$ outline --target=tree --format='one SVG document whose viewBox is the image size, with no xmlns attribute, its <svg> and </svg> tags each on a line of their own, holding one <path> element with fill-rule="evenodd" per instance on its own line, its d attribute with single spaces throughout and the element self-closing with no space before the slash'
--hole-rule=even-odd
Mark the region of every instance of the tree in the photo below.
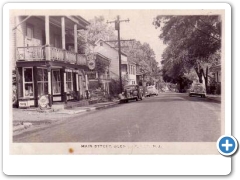
<svg viewBox="0 0 240 180">
<path fill-rule="evenodd" d="M 89 20 L 90 24 L 90 25 L 87 26 L 87 30 L 83 30 L 78 32 L 78 42 L 79 52 L 82 53 L 87 53 L 91 51 L 90 48 L 98 39 L 109 40 L 117 39 L 117 36 L 115 35 L 115 31 L 112 27 L 107 25 L 103 16 L 99 16 L 97 17 L 95 16 L 94 18 Z"/>
<path fill-rule="evenodd" d="M 213 16 L 158 16 L 155 18 L 153 23 L 156 28 L 161 28 L 161 33 L 159 37 L 164 43 L 168 45 L 164 52 L 162 57 L 163 59 L 162 63 L 164 68 L 167 72 L 168 76 L 173 76 L 182 75 L 188 71 L 193 68 L 197 75 L 200 83 L 203 83 L 203 77 L 205 82 L 206 88 L 208 84 L 208 69 L 212 62 L 213 56 L 220 52 L 221 44 L 221 21 L 219 16 L 215 15 Z"/>
<path fill-rule="evenodd" d="M 94 19 L 89 20 L 90 24 L 87 28 L 86 34 L 87 32 L 87 38 L 89 42 L 94 43 L 99 39 L 108 40 L 116 39 L 115 31 L 112 27 L 107 25 L 103 16 L 96 17 L 95 15 Z"/>
<path fill-rule="evenodd" d="M 159 67 L 158 69 L 158 64 L 156 60 L 154 51 L 153 50 L 148 43 L 140 43 L 140 41 L 131 41 L 129 42 L 121 42 L 122 46 L 126 47 L 128 47 L 123 50 L 127 55 L 128 53 L 128 60 L 136 63 L 138 67 L 138 70 L 145 75 L 150 77 L 150 81 L 151 81 L 153 76 L 155 77 L 156 76 L 157 78 Z"/>
</svg>

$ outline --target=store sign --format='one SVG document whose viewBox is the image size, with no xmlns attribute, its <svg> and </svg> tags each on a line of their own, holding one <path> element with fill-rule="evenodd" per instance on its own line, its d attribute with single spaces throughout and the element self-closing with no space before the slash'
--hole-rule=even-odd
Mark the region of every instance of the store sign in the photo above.
<svg viewBox="0 0 240 180">
<path fill-rule="evenodd" d="M 21 108 L 25 107 L 29 107 L 28 101 L 19 101 L 19 106 L 20 108 L 23 107 Z"/>
<path fill-rule="evenodd" d="M 73 73 L 75 73 L 79 74 L 81 72 L 78 70 L 73 70 Z"/>
<path fill-rule="evenodd" d="M 38 101 L 38 106 L 39 104 L 40 108 L 46 108 L 48 106 L 49 102 L 48 96 L 46 95 L 44 95 L 40 97 Z"/>
<path fill-rule="evenodd" d="M 91 54 L 87 56 L 87 60 L 88 68 L 91 70 L 95 69 L 96 64 L 95 60 L 96 62 L 96 55 L 95 54 Z"/>
<path fill-rule="evenodd" d="M 65 69 L 65 72 L 72 72 L 74 70 L 70 69 Z"/>
</svg>

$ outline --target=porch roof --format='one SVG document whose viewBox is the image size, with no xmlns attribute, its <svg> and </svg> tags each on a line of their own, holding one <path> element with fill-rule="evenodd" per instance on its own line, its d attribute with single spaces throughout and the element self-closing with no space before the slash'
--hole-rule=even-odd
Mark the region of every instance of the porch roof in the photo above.
<svg viewBox="0 0 240 180">
<path fill-rule="evenodd" d="M 84 65 L 80 65 L 67 63 L 59 61 L 47 61 L 43 60 L 41 61 L 17 61 L 16 64 L 17 67 L 34 67 L 32 66 L 41 67 L 48 67 L 52 66 L 63 67 L 69 68 L 78 69 L 88 70 L 88 67 Z"/>
<path fill-rule="evenodd" d="M 96 55 L 96 57 L 100 59 L 107 60 L 109 62 L 111 62 L 111 58 L 110 60 L 109 58 L 105 56 L 100 53 L 97 52 Z"/>
<path fill-rule="evenodd" d="M 86 29 L 86 25 L 87 27 L 90 23 L 86 20 L 80 16 L 66 16 L 62 15 L 64 16 L 49 16 L 50 23 L 58 27 L 61 27 L 61 17 L 65 17 L 66 19 L 65 24 L 66 22 L 66 29 L 71 29 L 71 31 L 74 27 L 74 24 L 77 24 L 77 28 L 78 30 L 82 29 Z M 31 16 L 34 17 L 38 18 L 40 19 L 44 21 L 45 21 L 45 20 L 44 16 Z"/>
</svg>

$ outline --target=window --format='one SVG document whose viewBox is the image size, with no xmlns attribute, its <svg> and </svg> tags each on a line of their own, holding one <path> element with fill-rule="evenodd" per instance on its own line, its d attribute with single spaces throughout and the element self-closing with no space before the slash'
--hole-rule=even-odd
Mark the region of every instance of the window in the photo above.
<svg viewBox="0 0 240 180">
<path fill-rule="evenodd" d="M 73 90 L 73 81 L 72 72 L 66 72 L 66 87 L 67 93 L 71 93 L 69 92 Z"/>
<path fill-rule="evenodd" d="M 38 96 L 47 95 L 48 93 L 48 73 L 47 69 L 39 68 L 37 68 L 37 76 L 38 92 Z"/>
<path fill-rule="evenodd" d="M 26 31 L 26 35 L 28 39 L 32 39 L 33 37 L 33 26 L 29 24 L 28 23 Z"/>
<path fill-rule="evenodd" d="M 53 95 L 60 94 L 61 94 L 61 81 L 60 74 L 60 70 L 52 70 L 52 83 L 53 91 Z"/>
<path fill-rule="evenodd" d="M 23 68 L 23 89 L 24 97 L 33 97 L 33 93 L 34 95 L 33 91 L 34 87 L 33 89 L 33 69 L 31 68 Z"/>
<path fill-rule="evenodd" d="M 100 46 L 103 46 L 103 42 L 100 42 Z"/>
</svg>

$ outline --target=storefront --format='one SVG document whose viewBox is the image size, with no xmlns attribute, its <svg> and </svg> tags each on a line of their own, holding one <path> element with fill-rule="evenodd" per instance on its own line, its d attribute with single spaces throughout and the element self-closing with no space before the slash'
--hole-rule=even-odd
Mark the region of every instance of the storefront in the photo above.
<svg viewBox="0 0 240 180">
<path fill-rule="evenodd" d="M 33 106 L 37 107 L 40 105 L 51 107 L 53 103 L 61 102 L 66 103 L 69 101 L 79 101 L 86 98 L 87 83 L 87 76 L 85 73 L 88 68 L 87 55 L 83 54 L 78 51 L 78 30 L 84 30 L 88 24 L 90 23 L 80 16 L 16 16 L 15 19 L 13 38 L 15 42 L 13 48 L 15 51 L 13 52 L 16 63 L 16 73 L 17 99 L 19 107 L 28 107 Z"/>
<path fill-rule="evenodd" d="M 49 102 L 49 107 L 55 102 L 63 102 L 67 103 L 67 101 L 78 101 L 86 98 L 86 92 L 88 83 L 86 83 L 87 77 L 85 73 L 86 68 L 80 67 L 76 65 L 58 66 L 53 64 L 60 64 L 56 62 L 42 62 L 36 66 L 36 62 L 33 62 L 33 66 L 29 66 L 29 63 L 21 62 L 17 62 L 17 71 L 18 101 L 19 107 L 28 107 L 33 106 L 38 107 L 40 98 L 47 95 Z"/>
</svg>

